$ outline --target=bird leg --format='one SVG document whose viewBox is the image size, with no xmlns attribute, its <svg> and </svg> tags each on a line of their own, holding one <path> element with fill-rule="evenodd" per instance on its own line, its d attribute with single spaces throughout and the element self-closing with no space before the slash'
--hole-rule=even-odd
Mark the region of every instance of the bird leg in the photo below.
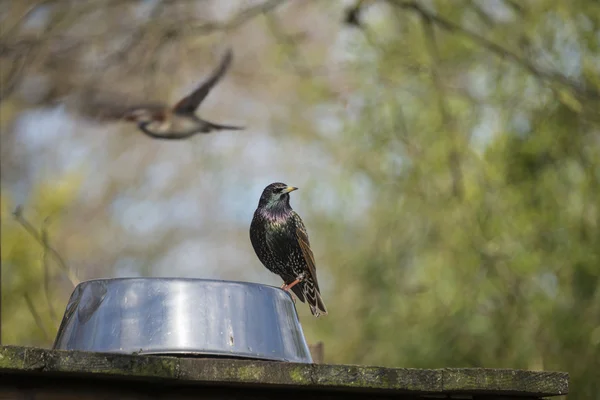
<svg viewBox="0 0 600 400">
<path fill-rule="evenodd" d="M 289 293 L 295 305 L 296 300 L 295 297 L 290 290 L 293 287 L 304 280 L 305 276 L 304 274 L 300 274 L 292 283 L 286 285 L 284 281 L 284 283 L 281 287 L 283 290 Z"/>
<path fill-rule="evenodd" d="M 284 282 L 280 288 L 287 292 L 290 296 L 294 304 L 296 303 L 296 301 L 295 297 L 292 292 L 288 291 L 287 284 Z"/>
<path fill-rule="evenodd" d="M 303 281 L 305 277 L 304 274 L 302 274 L 298 276 L 296 280 L 289 284 L 286 284 L 283 286 L 282 287 L 284 291 L 287 291 L 297 284 Z"/>
<path fill-rule="evenodd" d="M 289 284 L 284 285 L 283 290 L 286 291 L 287 291 L 300 282 L 301 282 L 302 279 L 298 278 L 297 279 L 293 281 L 293 282 L 288 285 Z"/>
</svg>

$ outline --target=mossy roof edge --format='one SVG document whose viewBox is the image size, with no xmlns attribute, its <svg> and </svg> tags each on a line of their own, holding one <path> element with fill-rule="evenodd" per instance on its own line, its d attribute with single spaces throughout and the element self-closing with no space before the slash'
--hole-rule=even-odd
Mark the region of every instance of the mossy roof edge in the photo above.
<svg viewBox="0 0 600 400">
<path fill-rule="evenodd" d="M 314 389 L 343 389 L 357 391 L 376 390 L 415 393 L 479 393 L 525 395 L 543 397 L 568 394 L 569 376 L 564 372 L 529 371 L 506 369 L 455 369 L 451 368 L 439 369 L 388 368 L 369 366 L 310 364 L 247 360 L 210 358 L 189 358 L 149 355 L 134 355 L 53 350 L 32 347 L 0 346 L 0 373 L 26 373 L 113 377 L 123 379 L 166 380 L 188 384 L 206 384 L 303 387 Z"/>
</svg>

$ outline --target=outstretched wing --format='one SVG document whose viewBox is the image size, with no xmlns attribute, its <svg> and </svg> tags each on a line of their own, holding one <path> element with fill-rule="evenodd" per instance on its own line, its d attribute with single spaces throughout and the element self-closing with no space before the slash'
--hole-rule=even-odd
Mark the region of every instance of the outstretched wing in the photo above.
<svg viewBox="0 0 600 400">
<path fill-rule="evenodd" d="M 180 100 L 174 107 L 175 112 L 188 113 L 192 113 L 197 109 L 200 104 L 206 97 L 210 91 L 223 76 L 229 68 L 233 57 L 231 49 L 228 49 L 221 61 L 220 64 L 207 79 L 203 82 L 189 95 Z"/>
</svg>

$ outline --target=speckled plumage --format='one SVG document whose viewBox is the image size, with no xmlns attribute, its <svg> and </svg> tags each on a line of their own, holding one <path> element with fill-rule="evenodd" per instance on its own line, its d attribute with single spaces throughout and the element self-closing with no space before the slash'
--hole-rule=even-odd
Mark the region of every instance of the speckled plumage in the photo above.
<svg viewBox="0 0 600 400">
<path fill-rule="evenodd" d="M 296 189 L 281 183 L 273 183 L 265 188 L 261 197 L 250 227 L 250 238 L 254 249 L 260 261 L 272 272 L 280 276 L 287 286 L 299 278 L 303 280 L 290 288 L 301 302 L 307 302 L 313 315 L 318 316 L 327 312 L 321 297 L 317 280 L 315 263 L 305 226 L 300 217 L 291 207 L 289 203 L 289 192 Z"/>
</svg>

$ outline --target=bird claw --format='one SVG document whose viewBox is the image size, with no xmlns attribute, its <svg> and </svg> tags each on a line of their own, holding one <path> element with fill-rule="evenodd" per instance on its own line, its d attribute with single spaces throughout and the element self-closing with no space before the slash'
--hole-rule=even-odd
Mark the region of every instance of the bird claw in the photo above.
<svg viewBox="0 0 600 400">
<path fill-rule="evenodd" d="M 289 294 L 294 304 L 296 303 L 296 299 L 292 292 L 290 291 L 288 285 L 284 283 L 280 288 L 282 289 Z"/>
<path fill-rule="evenodd" d="M 281 287 L 282 289 L 288 293 L 291 297 L 294 304 L 296 303 L 296 299 L 292 292 L 289 290 L 297 284 L 301 282 L 305 279 L 305 274 L 303 273 L 298 276 L 294 281 L 289 284 L 285 284 L 285 282 Z"/>
</svg>

